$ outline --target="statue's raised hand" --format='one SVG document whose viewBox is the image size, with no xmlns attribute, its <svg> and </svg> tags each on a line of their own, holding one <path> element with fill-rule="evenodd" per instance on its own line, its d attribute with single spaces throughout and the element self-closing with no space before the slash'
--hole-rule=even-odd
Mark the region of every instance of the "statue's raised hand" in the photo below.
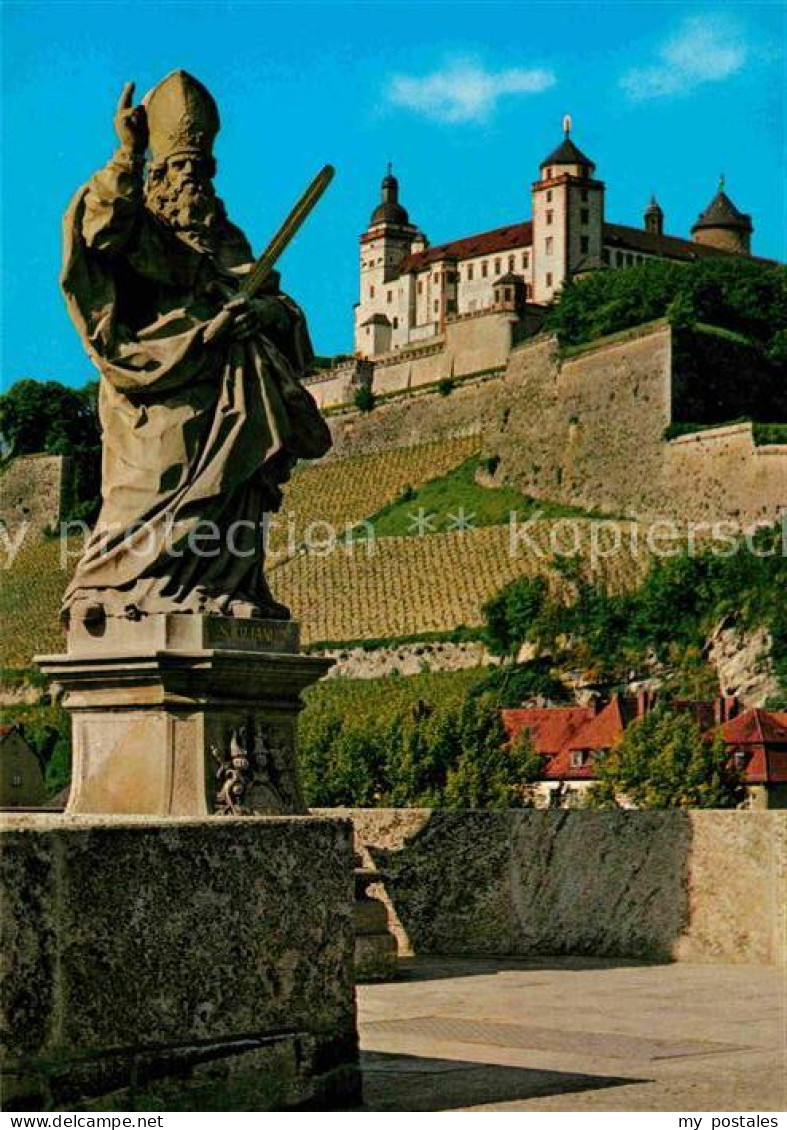
<svg viewBox="0 0 787 1130">
<path fill-rule="evenodd" d="M 114 120 L 115 129 L 122 146 L 138 155 L 144 154 L 148 143 L 148 126 L 145 108 L 141 105 L 133 106 L 133 99 L 135 84 L 131 82 L 125 85 L 119 100 Z"/>
</svg>

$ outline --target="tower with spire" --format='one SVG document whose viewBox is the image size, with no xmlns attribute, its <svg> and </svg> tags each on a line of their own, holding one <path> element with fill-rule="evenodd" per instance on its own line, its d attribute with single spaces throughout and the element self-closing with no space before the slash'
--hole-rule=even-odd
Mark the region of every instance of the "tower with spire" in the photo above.
<svg viewBox="0 0 787 1130">
<path fill-rule="evenodd" d="M 654 194 L 653 193 L 644 214 L 644 227 L 646 231 L 659 236 L 663 235 L 664 227 L 664 213 Z"/>
<path fill-rule="evenodd" d="M 563 121 L 563 141 L 540 163 L 540 178 L 533 184 L 532 195 L 533 238 L 532 247 L 532 294 L 536 302 L 545 303 L 551 301 L 567 276 L 601 267 L 604 229 L 604 183 L 594 178 L 595 164 L 577 146 L 571 138 L 572 120 L 567 114 Z"/>
<path fill-rule="evenodd" d="M 356 351 L 367 354 L 386 352 L 398 343 L 401 318 L 402 282 L 399 277 L 401 264 L 411 252 L 424 250 L 426 240 L 410 221 L 408 213 L 399 198 L 399 183 L 389 162 L 381 184 L 381 199 L 372 212 L 368 225 L 360 240 L 360 292 L 355 317 Z"/>
</svg>

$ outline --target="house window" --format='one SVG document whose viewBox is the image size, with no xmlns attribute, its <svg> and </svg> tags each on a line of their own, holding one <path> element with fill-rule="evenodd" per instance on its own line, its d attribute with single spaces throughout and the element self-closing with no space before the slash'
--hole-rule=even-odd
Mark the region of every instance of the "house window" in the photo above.
<svg viewBox="0 0 787 1130">
<path fill-rule="evenodd" d="M 587 202 L 589 198 L 589 194 L 587 189 L 583 188 L 581 191 L 581 198 L 582 202 Z"/>
<path fill-rule="evenodd" d="M 589 237 L 585 236 L 580 236 L 580 248 L 582 254 L 587 254 L 589 251 Z"/>
<path fill-rule="evenodd" d="M 587 756 L 586 751 L 580 750 L 572 750 L 570 756 L 570 762 L 571 768 L 577 769 L 582 768 L 586 764 Z"/>
<path fill-rule="evenodd" d="M 623 256 L 622 252 L 618 251 L 616 253 L 616 264 L 619 268 L 623 263 Z"/>
<path fill-rule="evenodd" d="M 423 281 L 418 281 L 417 288 L 417 292 L 419 295 L 423 294 Z"/>
<path fill-rule="evenodd" d="M 533 298 L 532 297 L 532 287 L 529 283 L 526 286 L 526 297 L 529 299 Z"/>
<path fill-rule="evenodd" d="M 393 320 L 393 328 L 396 329 L 398 328 L 398 317 L 394 317 Z"/>
<path fill-rule="evenodd" d="M 439 300 L 436 299 L 434 302 L 434 312 L 437 313 L 439 312 Z"/>
<path fill-rule="evenodd" d="M 553 276 L 551 272 L 546 273 L 546 285 L 549 289 L 552 287 L 553 280 Z"/>
<path fill-rule="evenodd" d="M 387 304 L 391 304 L 393 300 L 393 295 L 391 290 L 388 290 L 387 295 Z"/>
<path fill-rule="evenodd" d="M 589 208 L 582 208 L 580 214 L 581 223 L 586 226 L 589 222 Z"/>
<path fill-rule="evenodd" d="M 494 267 L 495 275 L 499 275 L 501 272 L 501 261 L 498 257 L 494 262 Z"/>
<path fill-rule="evenodd" d="M 508 259 L 508 270 L 512 273 L 515 269 L 515 259 L 514 255 L 510 255 Z"/>
<path fill-rule="evenodd" d="M 547 204 L 552 202 L 552 190 L 550 189 L 551 190 L 547 190 L 546 197 Z"/>
<path fill-rule="evenodd" d="M 602 249 L 602 259 L 604 263 L 609 264 L 610 262 L 610 253 L 608 249 Z"/>
<path fill-rule="evenodd" d="M 486 278 L 488 275 L 488 265 L 487 261 L 483 261 L 481 265 L 481 269 L 482 277 Z"/>
<path fill-rule="evenodd" d="M 553 174 L 553 170 L 551 167 L 546 170 L 546 173 L 547 179 L 551 179 Z"/>
<path fill-rule="evenodd" d="M 511 288 L 507 287 L 504 290 L 504 297 L 505 301 L 511 301 L 513 296 Z"/>
<path fill-rule="evenodd" d="M 736 772 L 741 773 L 746 769 L 748 759 L 746 754 L 743 750 L 734 751 L 733 758 L 733 763 Z"/>
<path fill-rule="evenodd" d="M 529 267 L 529 252 L 524 252 L 522 258 L 522 266 L 526 271 Z"/>
<path fill-rule="evenodd" d="M 11 779 L 11 783 L 13 787 L 20 787 L 22 784 L 22 776 L 18 773 L 14 773 Z"/>
<path fill-rule="evenodd" d="M 549 208 L 546 212 L 546 224 L 550 226 L 553 222 L 553 210 Z"/>
<path fill-rule="evenodd" d="M 553 251 L 553 237 L 547 237 L 545 241 L 545 251 L 547 255 L 551 255 Z"/>
<path fill-rule="evenodd" d="M 467 268 L 467 281 L 469 282 L 473 280 L 474 270 L 473 264 L 469 264 Z"/>
<path fill-rule="evenodd" d="M 372 284 L 369 289 L 369 297 L 373 299 L 375 296 L 375 288 Z"/>
</svg>

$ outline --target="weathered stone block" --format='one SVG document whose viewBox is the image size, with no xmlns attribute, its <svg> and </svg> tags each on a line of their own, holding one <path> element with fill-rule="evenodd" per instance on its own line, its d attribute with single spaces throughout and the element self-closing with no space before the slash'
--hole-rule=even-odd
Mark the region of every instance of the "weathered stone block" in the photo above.
<svg viewBox="0 0 787 1130">
<path fill-rule="evenodd" d="M 230 1091 L 240 1096 L 250 1084 L 242 1056 L 264 1073 L 261 1062 L 290 1063 L 285 1077 L 256 1080 L 256 1093 L 290 1105 L 329 1100 L 334 1085 L 346 1096 L 357 1084 L 353 956 L 354 942 L 351 832 L 347 821 L 311 817 L 218 819 L 198 821 L 10 816 L 3 831 L 2 879 L 6 933 L 2 970 L 3 1055 L 8 1105 L 42 1107 L 130 1088 L 131 1095 L 180 1079 L 204 1090 L 206 1075 L 220 1073 Z"/>
</svg>

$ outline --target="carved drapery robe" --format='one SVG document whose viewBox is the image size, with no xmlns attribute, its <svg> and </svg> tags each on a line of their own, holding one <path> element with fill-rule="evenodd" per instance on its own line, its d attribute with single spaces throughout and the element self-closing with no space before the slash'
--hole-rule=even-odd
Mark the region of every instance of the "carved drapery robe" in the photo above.
<svg viewBox="0 0 787 1130">
<path fill-rule="evenodd" d="M 225 337 L 206 344 L 204 330 L 251 264 L 251 251 L 242 233 L 221 215 L 206 242 L 190 241 L 145 207 L 142 162 L 121 152 L 78 193 L 65 217 L 65 259 L 61 280 L 71 315 L 90 356 L 101 372 L 99 410 L 103 432 L 102 505 L 98 521 L 63 602 L 66 613 L 82 602 L 102 605 L 110 616 L 170 611 L 232 611 L 232 602 L 250 602 L 269 615 L 281 614 L 272 601 L 263 573 L 262 516 L 280 505 L 280 487 L 297 458 L 316 458 L 328 451 L 331 435 L 312 398 L 299 382 L 313 358 L 303 315 L 273 282 L 270 294 L 276 295 L 278 324 L 241 342 Z"/>
</svg>

